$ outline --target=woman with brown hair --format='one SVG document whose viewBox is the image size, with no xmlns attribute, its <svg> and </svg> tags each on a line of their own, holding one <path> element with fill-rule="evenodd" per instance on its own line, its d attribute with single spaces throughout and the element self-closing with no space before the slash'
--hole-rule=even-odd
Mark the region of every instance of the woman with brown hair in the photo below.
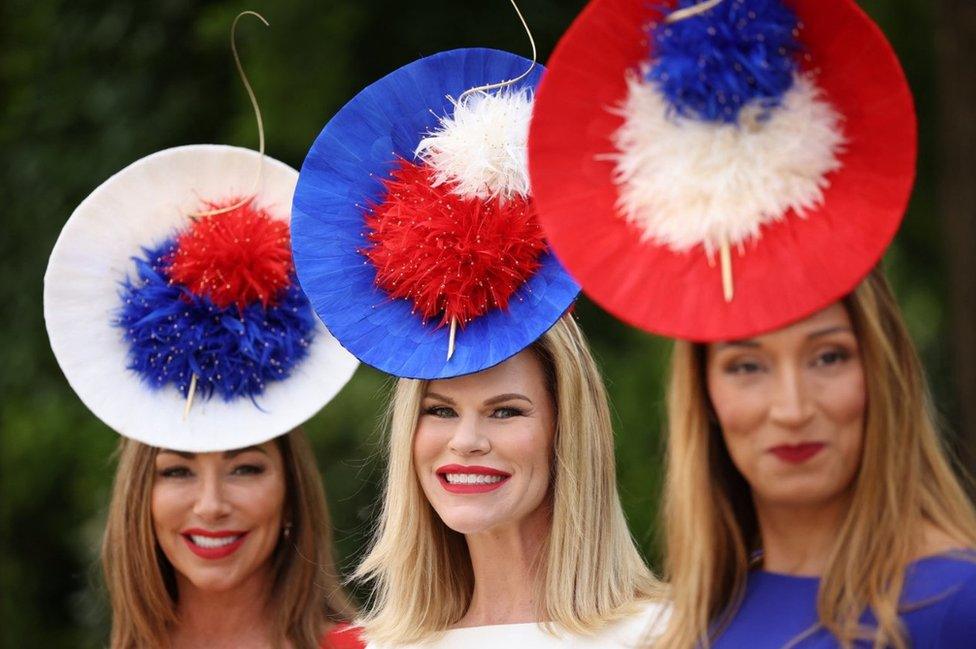
<svg viewBox="0 0 976 649">
<path fill-rule="evenodd" d="M 123 436 L 102 551 L 102 563 L 112 605 L 111 649 L 154 647 L 313 648 L 342 646 L 329 628 L 356 613 L 340 586 L 332 552 L 329 513 L 309 442 L 297 427 L 324 406 L 351 377 L 357 363 L 315 318 L 295 278 L 290 249 L 289 204 L 298 173 L 281 163 L 246 149 L 205 145 L 173 148 L 137 161 L 101 185 L 71 215 L 52 253 L 45 281 L 45 315 L 53 350 L 71 386 L 94 414 Z M 261 166 L 260 182 L 248 193 Z"/>
<path fill-rule="evenodd" d="M 668 399 L 668 453 L 664 513 L 666 524 L 666 567 L 674 609 L 662 646 L 775 647 L 852 646 L 857 640 L 875 647 L 969 647 L 976 638 L 976 514 L 949 462 L 938 434 L 921 366 L 884 277 L 877 269 L 846 298 L 792 325 L 759 336 L 709 344 L 675 343 Z"/>
<path fill-rule="evenodd" d="M 113 610 L 111 647 L 118 648 L 153 646 L 188 647 L 258 647 L 273 646 L 316 647 L 329 626 L 351 618 L 356 612 L 340 585 L 332 552 L 331 525 L 322 485 L 306 435 L 296 430 L 261 444 L 225 452 L 187 453 L 158 448 L 125 438 L 121 442 L 118 467 L 102 547 L 102 564 Z"/>
<path fill-rule="evenodd" d="M 889 42 L 853 0 L 684 0 L 655 4 L 634 0 L 593 0 L 556 49 L 534 111 L 529 164 L 543 226 L 556 252 L 591 297 L 630 323 L 677 339 L 668 398 L 667 471 L 664 502 L 665 570 L 674 610 L 656 647 L 694 647 L 972 647 L 976 641 L 976 515 L 939 441 L 922 370 L 893 297 L 877 266 L 905 211 L 915 172 L 916 122 L 910 90 Z"/>
</svg>

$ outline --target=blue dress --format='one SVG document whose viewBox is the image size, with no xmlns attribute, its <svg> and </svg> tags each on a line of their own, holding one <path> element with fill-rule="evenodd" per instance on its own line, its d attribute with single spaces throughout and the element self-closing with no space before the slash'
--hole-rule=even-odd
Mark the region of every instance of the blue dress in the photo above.
<svg viewBox="0 0 976 649">
<path fill-rule="evenodd" d="M 914 649 L 976 649 L 976 552 L 970 561 L 960 556 L 940 555 L 920 559 L 909 566 L 902 595 L 901 618 L 910 637 L 910 646 Z M 713 645 L 715 649 L 745 648 L 752 649 L 780 649 L 817 623 L 816 606 L 819 577 L 799 577 L 754 570 L 748 577 L 745 596 L 737 615 Z M 835 649 L 840 646 L 832 634 L 821 628 L 793 646 L 799 649 Z M 867 613 L 862 620 L 869 625 L 875 619 Z M 869 643 L 858 642 L 857 647 L 870 647 Z"/>
</svg>

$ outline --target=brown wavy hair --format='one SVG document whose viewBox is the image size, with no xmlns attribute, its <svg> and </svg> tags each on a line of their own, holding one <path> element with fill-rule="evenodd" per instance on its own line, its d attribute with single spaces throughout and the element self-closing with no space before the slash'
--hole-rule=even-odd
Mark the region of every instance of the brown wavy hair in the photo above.
<svg viewBox="0 0 976 649">
<path fill-rule="evenodd" d="M 921 533 L 930 524 L 963 547 L 976 548 L 976 514 L 941 444 L 922 367 L 889 286 L 880 269 L 876 269 L 844 301 L 861 349 L 867 393 L 863 453 L 850 507 L 821 580 L 817 603 L 819 626 L 834 634 L 845 648 L 864 638 L 878 647 L 906 648 L 908 642 L 898 615 L 906 566 L 924 551 Z M 750 555 L 761 549 L 758 527 L 748 484 L 730 460 L 712 409 L 705 382 L 705 345 L 677 341 L 673 352 L 668 400 L 667 473 L 663 509 L 666 542 L 665 569 L 673 604 L 671 620 L 659 646 L 681 648 L 706 647 L 734 616 L 743 596 Z M 862 628 L 858 619 L 869 608 L 878 620 L 876 630 Z"/>
<path fill-rule="evenodd" d="M 168 646 L 171 629 L 177 622 L 177 593 L 174 569 L 158 546 L 151 517 L 151 495 L 158 449 L 123 437 L 120 442 L 117 468 L 101 553 L 101 562 L 112 605 L 111 649 L 128 649 Z M 274 637 L 278 646 L 287 642 L 296 649 L 313 649 L 319 646 L 323 634 L 331 623 L 353 618 L 355 610 L 340 584 L 333 557 L 331 524 L 323 487 L 307 437 L 301 431 L 295 430 L 274 440 L 282 456 L 286 482 L 285 509 L 293 526 L 289 540 L 281 539 L 272 554 L 274 580 L 268 601 L 274 601 Z"/>
</svg>

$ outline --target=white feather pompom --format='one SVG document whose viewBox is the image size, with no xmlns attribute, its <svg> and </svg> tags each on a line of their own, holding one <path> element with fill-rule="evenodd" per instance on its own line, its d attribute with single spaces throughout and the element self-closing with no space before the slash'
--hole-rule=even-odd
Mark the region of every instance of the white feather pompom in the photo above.
<svg viewBox="0 0 976 649">
<path fill-rule="evenodd" d="M 415 154 L 435 170 L 435 185 L 454 183 L 453 193 L 461 196 L 481 199 L 498 198 L 505 200 L 517 197 L 529 197 L 529 187 L 527 153 L 527 140 L 533 102 L 532 94 L 526 89 L 512 92 L 502 91 L 496 94 L 477 93 L 456 102 L 453 115 L 440 118 L 439 128 L 420 141 Z"/>
<path fill-rule="evenodd" d="M 829 185 L 827 174 L 841 167 L 838 157 L 845 146 L 840 117 L 809 76 L 798 74 L 779 106 L 765 112 L 758 106 L 743 107 L 738 124 L 711 123 L 684 118 L 674 114 L 653 84 L 635 76 L 628 79 L 628 95 L 619 112 L 625 121 L 612 138 L 619 152 L 610 156 L 615 163 L 613 178 L 619 187 L 618 208 L 624 217 L 644 231 L 644 237 L 681 252 L 702 243 L 708 255 L 726 243 L 735 246 L 759 237 L 761 226 L 782 219 L 792 208 L 799 216 L 822 203 L 823 189 Z"/>
</svg>

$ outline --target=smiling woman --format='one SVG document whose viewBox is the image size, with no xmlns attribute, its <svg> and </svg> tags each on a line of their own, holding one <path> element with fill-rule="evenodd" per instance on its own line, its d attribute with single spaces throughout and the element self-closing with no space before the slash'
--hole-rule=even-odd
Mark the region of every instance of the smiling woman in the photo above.
<svg viewBox="0 0 976 649">
<path fill-rule="evenodd" d="M 93 413 L 123 436 L 101 559 L 112 602 L 111 649 L 217 646 L 315 649 L 335 622 L 355 613 L 340 587 L 332 556 L 330 522 L 322 487 L 306 437 L 294 429 L 321 409 L 351 377 L 357 363 L 316 319 L 296 279 L 290 249 L 289 204 L 298 172 L 255 151 L 199 144 L 158 152 L 128 166 L 97 188 L 71 215 L 52 253 L 45 279 L 45 312 L 52 348 L 70 384 Z"/>
<path fill-rule="evenodd" d="M 527 171 L 527 132 L 541 66 L 503 51 L 472 49 L 437 53 L 404 66 L 362 90 L 330 120 L 308 152 L 295 193 L 294 260 L 303 288 L 321 319 L 360 360 L 400 378 L 392 404 L 385 497 L 374 542 L 355 575 L 375 586 L 373 604 L 362 619 L 370 646 L 493 647 L 500 645 L 541 647 L 632 645 L 660 614 L 657 585 L 630 537 L 617 494 L 609 408 L 601 377 L 569 309 L 579 290 L 542 237 Z"/>
<path fill-rule="evenodd" d="M 296 431 L 259 445 L 225 452 L 188 453 L 162 449 L 123 439 L 102 551 L 102 563 L 113 606 L 112 647 L 122 648 L 148 646 L 194 646 L 202 639 L 219 640 L 231 646 L 277 646 L 286 639 L 293 647 L 315 647 L 329 624 L 351 618 L 354 610 L 340 587 L 331 551 L 331 529 L 324 494 L 309 443 L 302 432 Z"/>
<path fill-rule="evenodd" d="M 430 381 L 400 379 L 390 409 L 389 463 L 383 507 L 374 544 L 355 574 L 376 584 L 376 603 L 363 620 L 372 647 L 401 647 L 421 643 L 426 647 L 466 646 L 599 647 L 631 646 L 662 621 L 658 585 L 645 566 L 630 537 L 616 491 L 612 427 L 603 383 L 576 322 L 568 314 L 530 347 L 491 369 L 455 378 Z"/>
</svg>

